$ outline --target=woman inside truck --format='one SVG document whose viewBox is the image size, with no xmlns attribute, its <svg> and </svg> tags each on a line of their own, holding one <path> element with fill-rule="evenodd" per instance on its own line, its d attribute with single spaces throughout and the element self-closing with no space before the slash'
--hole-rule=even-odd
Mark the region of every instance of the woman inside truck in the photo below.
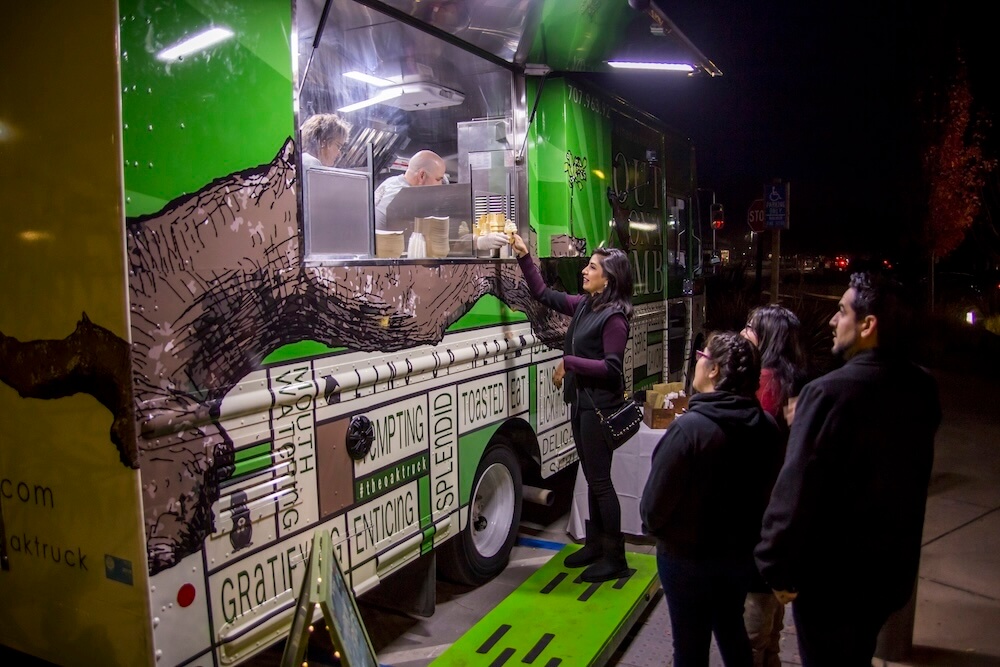
<svg viewBox="0 0 1000 667">
<path fill-rule="evenodd" d="M 348 124 L 336 114 L 314 114 L 302 126 L 301 130 L 303 155 L 302 164 L 304 169 L 316 167 L 333 167 L 340 155 L 343 147 L 347 141 L 350 131 Z"/>
</svg>

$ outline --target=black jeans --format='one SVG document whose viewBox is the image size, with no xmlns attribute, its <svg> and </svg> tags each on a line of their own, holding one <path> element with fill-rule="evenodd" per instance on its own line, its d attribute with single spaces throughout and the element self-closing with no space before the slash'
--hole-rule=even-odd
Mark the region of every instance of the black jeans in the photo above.
<svg viewBox="0 0 1000 667">
<path fill-rule="evenodd" d="M 668 607 L 673 638 L 674 667 L 708 667 L 712 633 L 726 667 L 752 667 L 752 653 L 743 618 L 744 605 L 753 565 L 749 559 L 701 560 L 678 557 L 657 553 L 657 566 Z"/>
<path fill-rule="evenodd" d="M 874 653 L 879 632 L 892 611 L 887 604 L 862 598 L 849 588 L 819 592 L 810 590 L 801 591 L 792 604 L 800 655 L 803 667 L 870 667 Z"/>
<path fill-rule="evenodd" d="M 594 410 L 573 406 L 571 424 L 582 470 L 588 485 L 588 503 L 590 520 L 603 533 L 614 536 L 621 534 L 621 513 L 620 504 L 611 478 L 612 448 L 605 438 L 603 430 Z"/>
</svg>

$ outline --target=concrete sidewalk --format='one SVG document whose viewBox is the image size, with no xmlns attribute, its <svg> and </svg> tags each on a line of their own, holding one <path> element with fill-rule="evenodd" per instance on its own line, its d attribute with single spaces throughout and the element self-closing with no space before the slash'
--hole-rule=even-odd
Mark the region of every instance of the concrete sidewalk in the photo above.
<svg viewBox="0 0 1000 667">
<path fill-rule="evenodd" d="M 905 665 L 1000 665 L 1000 383 L 995 379 L 990 380 L 948 372 L 935 372 L 940 387 L 944 417 L 936 442 L 935 460 L 928 500 L 918 586 L 913 650 Z"/>
<path fill-rule="evenodd" d="M 913 646 L 902 663 L 874 659 L 876 667 L 945 667 L 1000 666 L 1000 382 L 949 372 L 935 372 L 940 388 L 944 419 L 936 440 L 936 453 L 926 513 L 913 635 Z M 662 596 L 643 625 L 639 627 L 612 664 L 622 667 L 661 667 L 672 663 L 668 613 Z M 782 639 L 782 666 L 800 665 L 790 606 Z M 723 664 L 713 644 L 711 666 Z M 646 547 L 632 546 L 637 551 Z"/>
</svg>

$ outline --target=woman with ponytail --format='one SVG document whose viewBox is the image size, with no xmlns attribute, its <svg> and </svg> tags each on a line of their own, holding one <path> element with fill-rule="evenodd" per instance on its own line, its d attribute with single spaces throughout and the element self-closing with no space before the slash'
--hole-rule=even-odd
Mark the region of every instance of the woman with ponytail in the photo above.
<svg viewBox="0 0 1000 667">
<path fill-rule="evenodd" d="M 726 667 L 751 667 L 751 649 L 744 623 L 744 602 L 754 572 L 753 549 L 759 539 L 761 519 L 783 458 L 782 436 L 773 418 L 763 411 L 755 395 L 760 380 L 760 362 L 756 348 L 736 332 L 714 333 L 698 356 L 688 410 L 674 420 L 655 449 L 640 508 L 645 532 L 656 538 L 658 571 L 667 602 L 672 629 L 675 667 L 707 667 L 713 633 Z"/>
</svg>

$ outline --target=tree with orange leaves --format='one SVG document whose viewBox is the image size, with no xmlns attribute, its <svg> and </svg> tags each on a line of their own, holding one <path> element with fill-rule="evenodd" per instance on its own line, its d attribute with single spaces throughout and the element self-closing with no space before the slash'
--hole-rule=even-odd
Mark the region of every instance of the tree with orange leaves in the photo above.
<svg viewBox="0 0 1000 667">
<path fill-rule="evenodd" d="M 940 258 L 949 254 L 961 243 L 967 229 L 979 213 L 982 202 L 982 191 L 986 178 L 997 162 L 985 157 L 982 149 L 983 133 L 990 123 L 984 118 L 972 120 L 973 98 L 963 63 L 959 62 L 959 72 L 946 88 L 942 102 L 931 120 L 932 139 L 923 156 L 923 166 L 928 186 L 928 213 L 924 229 L 926 243 L 932 254 Z"/>
<path fill-rule="evenodd" d="M 984 134 L 989 125 L 988 118 L 973 116 L 974 101 L 964 62 L 959 58 L 956 74 L 945 88 L 944 93 L 934 99 L 929 129 L 930 139 L 923 154 L 923 170 L 928 194 L 924 233 L 924 242 L 930 253 L 931 265 L 931 305 L 934 298 L 934 267 L 937 261 L 954 251 L 963 240 L 968 229 L 979 214 L 982 206 L 983 188 L 989 175 L 996 167 L 996 160 L 985 157 L 983 149 Z"/>
</svg>

